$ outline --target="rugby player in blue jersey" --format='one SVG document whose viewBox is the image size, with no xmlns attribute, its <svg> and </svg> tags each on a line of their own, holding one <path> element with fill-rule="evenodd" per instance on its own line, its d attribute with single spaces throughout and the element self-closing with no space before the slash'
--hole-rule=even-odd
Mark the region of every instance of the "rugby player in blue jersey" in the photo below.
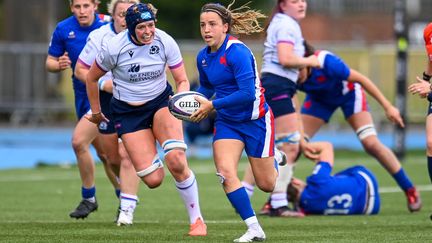
<svg viewBox="0 0 432 243">
<path fill-rule="evenodd" d="M 333 53 L 326 51 L 314 51 L 313 47 L 305 43 L 306 55 L 311 55 L 315 54 L 321 62 L 321 68 L 307 68 L 301 69 L 301 73 L 298 81 L 298 89 L 305 92 L 306 96 L 301 109 L 301 114 L 304 132 L 304 136 L 310 138 L 314 136 L 322 126 L 328 123 L 333 113 L 339 108 L 341 108 L 347 121 L 355 132 L 362 145 L 366 152 L 376 158 L 379 162 L 392 176 L 399 186 L 405 193 L 407 200 L 407 204 L 409 212 L 419 211 L 422 205 L 420 196 L 413 183 L 405 172 L 395 154 L 379 140 L 367 102 L 365 91 L 373 97 L 382 107 L 387 117 L 393 124 L 404 127 L 404 123 L 397 108 L 392 105 L 371 80 L 359 72 L 351 68 Z"/>
<path fill-rule="evenodd" d="M 107 165 L 107 161 L 101 145 L 101 141 L 98 138 L 98 128 L 82 116 L 91 110 L 87 97 L 85 83 L 81 81 L 72 74 L 73 87 L 75 99 L 75 109 L 79 121 L 76 125 L 73 133 L 72 146 L 77 159 L 82 185 L 81 192 L 82 196 L 82 200 L 74 211 L 70 213 L 70 217 L 77 218 L 85 218 L 92 212 L 96 210 L 98 206 L 95 195 L 96 191 L 95 182 L 95 168 L 93 159 L 89 147 L 91 142 L 95 148 L 99 157 L 104 164 L 106 173 L 118 193 L 119 193 L 119 186 L 114 173 L 111 167 Z M 48 55 L 46 61 L 46 69 L 50 72 L 59 72 L 71 67 L 74 70 L 79 55 L 86 43 L 86 40 L 90 32 L 106 24 L 96 13 L 98 2 L 97 0 L 70 0 L 70 8 L 73 15 L 58 23 L 52 36 L 48 51 Z"/>
<path fill-rule="evenodd" d="M 259 76 L 255 59 L 251 51 L 246 45 L 230 34 L 232 32 L 239 34 L 249 34 L 262 31 L 262 28 L 258 25 L 257 18 L 263 18 L 262 14 L 244 6 L 236 10 L 230 10 L 231 3 L 227 8 L 217 3 L 209 3 L 202 6 L 200 18 L 200 29 L 202 37 L 207 46 L 200 51 L 196 58 L 199 75 L 200 86 L 197 91 L 203 94 L 209 99 L 215 95 L 214 99 L 210 101 L 197 96 L 196 99 L 201 103 L 201 107 L 191 116 L 193 121 L 198 122 L 207 117 L 212 110 L 216 110 L 216 116 L 213 143 L 214 162 L 218 176 L 228 199 L 249 228 L 245 234 L 233 241 L 236 242 L 248 242 L 265 240 L 266 236 L 259 223 L 246 192 L 237 175 L 237 167 L 244 149 L 246 153 L 256 180 L 258 187 L 267 192 L 273 191 L 277 175 L 277 171 L 274 158 L 274 124 L 273 115 L 265 100 L 264 93 Z"/>
<path fill-rule="evenodd" d="M 305 182 L 293 177 L 287 189 L 288 199 L 295 204 L 302 214 L 335 215 L 368 214 L 377 214 L 380 209 L 380 199 L 378 191 L 378 184 L 374 174 L 362 166 L 355 166 L 348 168 L 333 175 L 331 174 L 334 161 L 333 147 L 331 143 L 325 142 L 312 142 L 308 144 L 315 149 L 319 155 L 312 173 Z"/>
</svg>

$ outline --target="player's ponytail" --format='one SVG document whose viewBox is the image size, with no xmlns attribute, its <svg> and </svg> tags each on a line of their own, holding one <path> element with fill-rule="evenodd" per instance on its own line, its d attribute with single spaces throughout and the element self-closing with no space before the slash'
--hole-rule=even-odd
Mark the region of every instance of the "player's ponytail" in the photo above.
<svg viewBox="0 0 432 243">
<path fill-rule="evenodd" d="M 208 3 L 203 6 L 200 13 L 207 12 L 214 12 L 220 16 L 224 24 L 227 23 L 228 25 L 228 33 L 240 34 L 244 34 L 248 35 L 254 33 L 258 33 L 263 31 L 263 29 L 260 25 L 258 19 L 267 17 L 258 10 L 253 10 L 248 6 L 249 2 L 236 9 L 231 9 L 236 0 L 232 0 L 234 1 L 226 7 L 218 3 Z"/>
</svg>

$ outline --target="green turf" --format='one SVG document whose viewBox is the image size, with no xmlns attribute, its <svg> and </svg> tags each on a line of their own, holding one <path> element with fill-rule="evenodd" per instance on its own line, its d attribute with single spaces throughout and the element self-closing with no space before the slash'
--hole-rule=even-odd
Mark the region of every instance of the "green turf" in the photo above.
<svg viewBox="0 0 432 243">
<path fill-rule="evenodd" d="M 134 225 L 130 227 L 117 227 L 113 222 L 118 202 L 108 181 L 104 176 L 101 165 L 97 165 L 97 195 L 100 209 L 84 220 L 72 220 L 68 215 L 78 202 L 80 197 L 80 182 L 77 168 L 45 167 L 22 170 L 0 170 L 0 242 L 229 242 L 245 232 L 245 226 L 228 202 L 214 174 L 213 161 L 191 160 L 191 166 L 196 173 L 199 184 L 201 208 L 208 225 L 208 236 L 193 238 L 186 236 L 189 223 L 184 207 L 173 184 L 172 177 L 167 175 L 162 186 L 154 190 L 149 190 L 142 185 L 139 193 L 140 203 L 136 209 Z M 408 174 L 417 185 L 425 185 L 422 195 L 424 206 L 420 213 L 408 213 L 404 195 L 400 191 L 381 193 L 382 205 L 380 214 L 375 216 L 309 216 L 302 219 L 258 217 L 267 235 L 267 242 L 432 242 L 432 221 L 428 218 L 431 212 L 432 194 L 424 156 L 418 152 L 409 154 L 404 165 Z M 344 151 L 336 153 L 335 171 L 356 163 L 365 165 L 377 175 L 381 187 L 388 191 L 398 186 L 379 164 L 364 154 Z M 297 177 L 303 178 L 312 171 L 312 162 L 301 159 L 295 171 Z M 257 212 L 266 199 L 267 194 L 257 191 L 253 199 L 253 206 Z M 241 168 L 245 167 L 243 160 Z"/>
</svg>

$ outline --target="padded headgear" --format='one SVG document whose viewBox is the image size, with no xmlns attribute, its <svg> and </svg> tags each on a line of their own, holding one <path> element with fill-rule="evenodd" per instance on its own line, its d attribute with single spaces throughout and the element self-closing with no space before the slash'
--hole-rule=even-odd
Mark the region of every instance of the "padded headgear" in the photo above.
<svg viewBox="0 0 432 243">
<path fill-rule="evenodd" d="M 135 4 L 129 7 L 126 12 L 126 16 L 125 17 L 128 30 L 131 36 L 133 36 L 136 40 L 137 38 L 135 31 L 136 26 L 140 23 L 153 20 L 153 21 L 156 20 L 155 13 L 151 10 L 147 4 L 139 3 L 140 4 Z"/>
</svg>

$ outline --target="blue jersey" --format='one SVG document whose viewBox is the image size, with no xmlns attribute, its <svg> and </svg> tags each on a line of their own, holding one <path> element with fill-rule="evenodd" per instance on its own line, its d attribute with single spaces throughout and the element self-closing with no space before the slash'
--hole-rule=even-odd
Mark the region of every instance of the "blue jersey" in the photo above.
<svg viewBox="0 0 432 243">
<path fill-rule="evenodd" d="M 71 16 L 62 21 L 58 23 L 54 32 L 52 35 L 50 45 L 49 44 L 48 54 L 54 57 L 58 57 L 62 56 L 67 51 L 72 64 L 72 70 L 74 70 L 78 57 L 84 47 L 86 43 L 87 38 L 91 31 L 97 29 L 107 23 L 100 19 L 98 15 L 95 15 L 95 21 L 89 26 L 84 27 L 80 26 L 75 16 Z M 86 90 L 85 84 L 81 81 L 77 79 L 72 75 L 73 87 L 75 91 L 82 91 L 79 93 L 85 92 Z M 84 93 L 84 94 L 86 98 L 86 93 Z"/>
<path fill-rule="evenodd" d="M 318 53 L 318 58 L 322 64 L 322 68 L 312 68 L 311 73 L 305 82 L 298 84 L 298 89 L 305 92 L 312 98 L 333 104 L 344 99 L 343 96 L 354 89 L 355 83 L 346 81 L 350 74 L 350 68 L 337 56 L 327 51 L 322 51 Z"/>
<path fill-rule="evenodd" d="M 356 214 L 374 214 L 378 213 L 380 205 L 378 190 L 378 185 L 376 179 L 371 172 L 362 166 L 354 166 L 338 173 L 333 176 L 331 174 L 332 169 L 329 163 L 325 162 L 318 162 L 315 167 L 312 175 L 307 178 L 307 185 L 301 195 L 299 207 L 307 214 L 341 215 Z"/>
<path fill-rule="evenodd" d="M 215 98 L 213 101 L 213 105 L 217 112 L 219 118 L 237 122 L 241 122 L 255 120 L 264 117 L 269 109 L 264 97 L 264 90 L 261 85 L 254 56 L 247 46 L 232 36 L 227 35 L 222 46 L 214 53 L 210 53 L 210 47 L 203 48 L 199 53 L 197 57 L 197 65 L 199 73 L 200 85 L 198 92 L 204 94 L 207 98 L 211 98 L 215 92 Z"/>
</svg>

